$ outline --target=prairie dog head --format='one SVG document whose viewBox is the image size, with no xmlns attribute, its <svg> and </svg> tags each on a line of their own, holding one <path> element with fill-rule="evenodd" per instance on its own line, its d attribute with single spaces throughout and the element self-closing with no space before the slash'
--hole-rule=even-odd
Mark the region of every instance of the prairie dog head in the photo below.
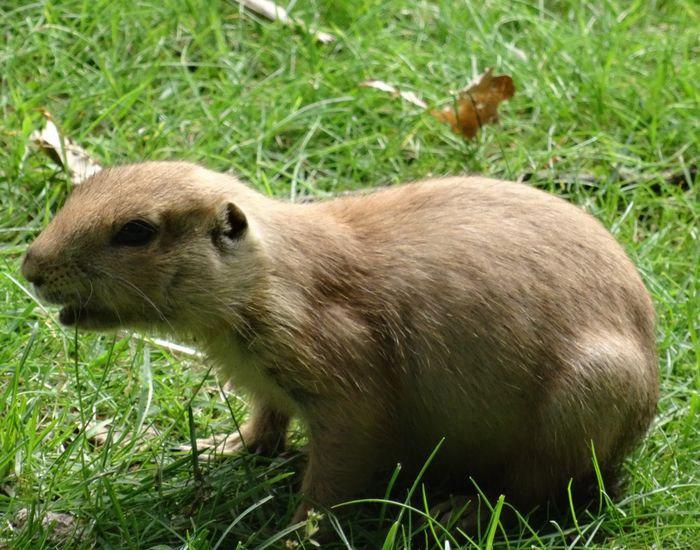
<svg viewBox="0 0 700 550">
<path fill-rule="evenodd" d="M 256 283 L 256 263 L 260 258 L 258 242 L 253 234 L 249 217 L 241 203 L 249 202 L 254 193 L 232 178 L 186 163 L 150 162 L 104 170 L 77 187 L 64 206 L 28 249 L 22 265 L 22 274 L 33 284 L 39 299 L 62 306 L 59 317 L 61 323 L 91 329 L 108 329 L 122 327 L 191 332 L 192 327 L 203 328 L 218 321 L 216 311 L 223 311 L 228 324 L 234 322 L 237 309 L 249 296 Z"/>
</svg>

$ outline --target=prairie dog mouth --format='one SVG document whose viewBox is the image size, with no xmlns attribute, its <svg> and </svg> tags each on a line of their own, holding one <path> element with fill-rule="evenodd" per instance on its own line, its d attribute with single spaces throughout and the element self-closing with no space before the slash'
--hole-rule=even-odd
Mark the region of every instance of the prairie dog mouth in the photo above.
<svg viewBox="0 0 700 550">
<path fill-rule="evenodd" d="M 120 325 L 120 319 L 113 313 L 103 310 L 73 305 L 67 305 L 62 307 L 59 313 L 59 321 L 66 326 L 76 326 L 80 328 L 98 329 L 101 328 L 115 328 Z"/>
<path fill-rule="evenodd" d="M 43 287 L 34 285 L 34 294 L 42 303 L 55 306 L 60 306 L 58 319 L 63 326 L 75 326 L 88 329 L 116 327 L 119 323 L 119 317 L 114 312 L 94 307 L 89 307 L 73 303 L 76 298 L 56 291 L 50 292 L 46 291 Z"/>
<path fill-rule="evenodd" d="M 80 308 L 73 306 L 65 306 L 60 309 L 59 316 L 59 320 L 63 325 L 70 326 L 77 324 L 81 317 L 85 317 L 85 310 L 81 310 Z"/>
<path fill-rule="evenodd" d="M 32 284 L 32 292 L 36 298 L 43 303 L 53 305 L 63 305 L 70 301 L 70 297 L 60 292 L 47 290 L 43 285 Z"/>
</svg>

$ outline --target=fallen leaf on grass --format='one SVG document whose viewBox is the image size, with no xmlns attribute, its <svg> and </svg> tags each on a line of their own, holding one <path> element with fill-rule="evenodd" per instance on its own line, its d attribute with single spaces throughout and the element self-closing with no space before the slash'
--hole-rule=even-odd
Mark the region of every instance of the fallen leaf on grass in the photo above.
<svg viewBox="0 0 700 550">
<path fill-rule="evenodd" d="M 441 121 L 448 123 L 455 133 L 460 133 L 467 139 L 474 139 L 479 128 L 485 124 L 495 122 L 499 119 L 497 109 L 500 102 L 511 98 L 516 91 L 511 77 L 507 75 L 501 75 L 493 76 L 492 69 L 487 68 L 475 83 L 461 91 L 452 103 L 439 110 L 429 110 L 431 115 Z M 415 92 L 406 92 L 382 80 L 364 80 L 358 86 L 374 89 L 391 94 L 423 109 L 427 109 L 427 105 Z"/>
<path fill-rule="evenodd" d="M 213 462 L 237 455 L 245 448 L 238 432 L 214 435 L 209 437 L 196 439 L 196 448 L 199 459 L 205 462 Z M 182 444 L 174 447 L 173 450 L 180 452 L 191 453 L 195 451 L 191 444 Z"/>
<path fill-rule="evenodd" d="M 65 513 L 49 511 L 38 517 L 31 518 L 32 521 L 40 520 L 42 528 L 50 533 L 52 541 L 57 542 L 73 534 L 77 528 L 77 518 L 71 514 Z M 16 529 L 22 529 L 30 520 L 31 512 L 26 508 L 22 508 L 16 512 L 12 520 L 12 526 Z"/>
<path fill-rule="evenodd" d="M 182 353 L 189 356 L 196 357 L 203 357 L 203 354 L 193 348 L 167 340 L 158 338 L 145 337 L 137 333 L 134 335 L 142 340 L 142 341 L 151 343 L 166 349 L 172 353 Z"/>
<path fill-rule="evenodd" d="M 613 182 L 622 186 L 646 186 L 651 193 L 658 194 L 664 193 L 660 182 L 664 182 L 668 185 L 677 187 L 681 190 L 686 191 L 690 189 L 693 180 L 697 177 L 699 172 L 697 164 L 691 164 L 679 169 L 670 169 L 657 172 L 649 168 L 642 170 L 635 170 L 624 167 L 611 167 L 605 175 L 599 175 L 583 172 L 569 172 L 557 171 L 552 168 L 525 172 L 518 177 L 518 181 L 551 181 L 563 185 L 583 184 L 588 185 L 597 185 L 604 181 Z"/>
<path fill-rule="evenodd" d="M 392 85 L 380 80 L 367 80 L 360 82 L 359 86 L 376 89 L 385 92 L 392 94 L 393 96 L 400 97 L 406 101 L 424 109 L 427 109 L 427 104 L 413 92 L 402 91 Z"/>
<path fill-rule="evenodd" d="M 326 44 L 334 41 L 335 37 L 328 33 L 316 30 L 312 27 L 307 28 L 302 22 L 291 17 L 287 11 L 270 0 L 237 0 L 240 4 L 253 11 L 273 21 L 278 21 L 287 26 L 296 26 L 301 28 L 312 34 L 317 41 Z"/>
<path fill-rule="evenodd" d="M 120 443 L 127 440 L 128 432 L 114 428 L 112 424 L 112 419 L 96 419 L 89 421 L 85 428 L 87 440 L 97 447 L 102 447 L 109 441 Z M 158 437 L 160 433 L 154 428 L 150 426 L 142 429 L 137 437 L 142 441 L 135 447 L 139 451 L 146 450 L 149 446 L 145 440 Z"/>
<path fill-rule="evenodd" d="M 56 163 L 69 173 L 73 183 L 78 184 L 103 168 L 92 158 L 88 152 L 68 138 L 61 134 L 51 114 L 45 111 L 43 112 L 46 122 L 45 127 L 41 130 L 33 131 L 29 139 L 34 143 Z"/>
<path fill-rule="evenodd" d="M 462 134 L 465 138 L 473 139 L 479 128 L 485 124 L 498 121 L 497 107 L 500 102 L 512 98 L 515 92 L 514 84 L 511 77 L 507 75 L 494 76 L 491 69 L 487 68 L 476 83 L 459 92 L 455 102 L 438 111 L 433 110 L 429 113 L 439 120 L 450 124 L 453 132 Z"/>
</svg>

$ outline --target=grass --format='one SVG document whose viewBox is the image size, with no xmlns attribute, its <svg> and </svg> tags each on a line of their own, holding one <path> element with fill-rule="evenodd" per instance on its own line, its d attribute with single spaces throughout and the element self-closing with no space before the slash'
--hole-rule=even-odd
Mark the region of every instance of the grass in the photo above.
<svg viewBox="0 0 700 550">
<path fill-rule="evenodd" d="M 693 0 L 633 2 L 525 1 L 507 2 L 375 0 L 291 2 L 294 15 L 338 36 L 334 45 L 320 45 L 301 30 L 267 22 L 224 0 L 0 2 L 0 110 L 0 327 L 0 548 L 282 548 L 287 539 L 311 549 L 314 532 L 283 529 L 293 513 L 295 474 L 302 461 L 296 452 L 270 461 L 242 454 L 220 464 L 197 461 L 172 449 L 196 435 L 226 432 L 245 414 L 245 398 L 223 393 L 203 362 L 133 335 L 78 335 L 66 330 L 30 296 L 18 272 L 22 251 L 64 200 L 71 186 L 66 175 L 32 147 L 28 135 L 42 124 L 41 109 L 51 111 L 68 135 L 106 164 L 149 159 L 188 159 L 237 173 L 265 192 L 288 198 L 293 192 L 313 195 L 392 183 L 438 174 L 476 173 L 525 180 L 583 205 L 613 231 L 638 265 L 657 305 L 661 397 L 658 416 L 647 439 L 625 465 L 628 481 L 624 497 L 573 521 L 504 533 L 496 523 L 470 539 L 445 534 L 434 520 L 421 523 L 420 486 L 410 508 L 397 490 L 370 512 L 349 504 L 350 518 L 337 523 L 336 547 L 403 548 L 490 547 L 515 548 L 692 548 L 700 538 L 700 189 L 697 176 L 699 157 L 700 8 Z M 500 125 L 487 127 L 474 142 L 465 142 L 423 111 L 376 91 L 357 88 L 363 78 L 385 79 L 439 106 L 487 65 L 514 77 L 517 95 L 502 107 Z M 107 440 L 95 443 L 93 420 L 107 422 Z"/>
</svg>

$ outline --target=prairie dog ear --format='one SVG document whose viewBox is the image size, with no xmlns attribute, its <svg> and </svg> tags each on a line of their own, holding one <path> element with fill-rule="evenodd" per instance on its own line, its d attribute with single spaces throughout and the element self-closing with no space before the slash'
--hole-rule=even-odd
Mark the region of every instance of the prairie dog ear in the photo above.
<svg viewBox="0 0 700 550">
<path fill-rule="evenodd" d="M 212 240 L 216 243 L 220 243 L 223 239 L 234 240 L 240 239 L 248 228 L 247 218 L 241 209 L 233 203 L 229 202 L 224 205 L 220 210 L 216 226 L 212 231 Z"/>
<path fill-rule="evenodd" d="M 226 208 L 226 217 L 223 234 L 230 239 L 236 239 L 242 236 L 248 227 L 247 218 L 241 209 L 233 203 L 227 203 Z"/>
</svg>

